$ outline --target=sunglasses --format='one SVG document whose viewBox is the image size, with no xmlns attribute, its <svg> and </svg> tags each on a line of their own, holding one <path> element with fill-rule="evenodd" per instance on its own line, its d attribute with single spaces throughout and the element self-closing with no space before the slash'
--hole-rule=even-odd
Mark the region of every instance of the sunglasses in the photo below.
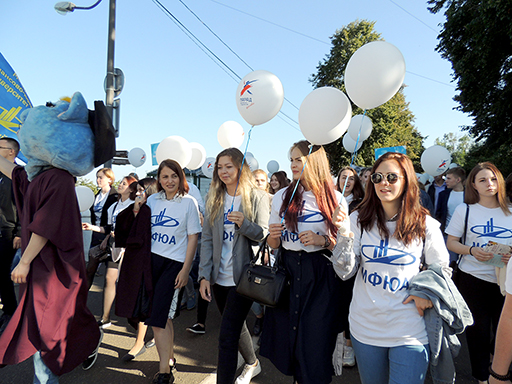
<svg viewBox="0 0 512 384">
<path fill-rule="evenodd" d="M 379 184 L 385 180 L 383 179 L 387 179 L 388 183 L 391 184 L 395 184 L 400 178 L 404 177 L 395 173 L 389 173 L 385 175 L 379 172 L 376 173 L 372 174 L 370 177 L 371 182 L 374 184 Z"/>
</svg>

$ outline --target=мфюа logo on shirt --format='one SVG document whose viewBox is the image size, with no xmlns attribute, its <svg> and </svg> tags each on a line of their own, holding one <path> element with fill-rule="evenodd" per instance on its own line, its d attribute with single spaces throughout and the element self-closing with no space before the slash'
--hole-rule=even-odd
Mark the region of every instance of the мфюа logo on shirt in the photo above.
<svg viewBox="0 0 512 384">
<path fill-rule="evenodd" d="M 372 245 L 362 245 L 361 250 L 362 255 L 366 258 L 365 263 L 379 263 L 393 265 L 408 265 L 413 264 L 416 260 L 415 256 L 402 250 L 389 247 L 389 239 L 385 239 L 380 241 L 380 246 Z"/>
<path fill-rule="evenodd" d="M 492 237 L 498 239 L 504 239 L 512 237 L 512 231 L 507 228 L 496 226 L 494 226 L 492 217 L 485 225 L 476 225 L 471 228 L 471 232 L 475 233 L 479 237 Z"/>
<path fill-rule="evenodd" d="M 325 218 L 321 212 L 312 210 L 303 209 L 302 213 L 298 216 L 298 222 L 309 223 L 317 223 L 322 222 L 326 219 Z"/>
<path fill-rule="evenodd" d="M 175 227 L 179 225 L 179 222 L 175 219 L 169 216 L 165 216 L 166 210 L 166 208 L 158 214 L 156 215 L 152 215 L 151 218 L 151 222 L 153 227 L 159 226 L 162 227 Z"/>
</svg>

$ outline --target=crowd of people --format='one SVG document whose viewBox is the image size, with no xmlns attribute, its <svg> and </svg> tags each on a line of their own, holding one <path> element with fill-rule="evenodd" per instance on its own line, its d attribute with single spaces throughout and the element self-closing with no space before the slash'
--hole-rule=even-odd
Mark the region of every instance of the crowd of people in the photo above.
<svg viewBox="0 0 512 384">
<path fill-rule="evenodd" d="M 57 383 L 59 376 L 80 363 L 85 370 L 94 366 L 104 330 L 111 325 L 111 312 L 127 319 L 137 334 L 132 348 L 120 359 L 129 363 L 155 344 L 159 358 L 159 368 L 152 379 L 155 384 L 173 383 L 176 365 L 173 321 L 183 308 L 198 308 L 197 322 L 186 330 L 195 334 L 205 334 L 208 303 L 214 300 L 221 317 L 218 346 L 217 383 L 248 384 L 262 369 L 250 335 L 260 336 L 260 353 L 298 384 L 329 383 L 338 372 L 335 365 L 357 366 L 362 383 L 424 383 L 430 363 L 434 381 L 456 377 L 446 329 L 459 333 L 465 329 L 473 377 L 480 383 L 510 382 L 509 368 L 512 361 L 512 278 L 506 279 L 512 243 L 512 175 L 505 179 L 493 163 L 480 163 L 467 174 L 460 166 L 450 169 L 426 187 L 419 182 L 410 158 L 400 153 L 386 153 L 366 168 L 343 167 L 334 179 L 323 147 L 300 140 L 289 149 L 291 181 L 283 170 L 267 175 L 262 169 L 251 172 L 242 152 L 232 147 L 218 153 L 205 204 L 197 188 L 186 180 L 184 171 L 176 160 L 163 160 L 158 167 L 156 179 L 124 176 L 114 189 L 114 171 L 104 167 L 96 172 L 98 191 L 90 211 L 92 222 L 81 222 L 76 211 L 69 215 L 65 224 L 68 236 L 77 236 L 78 231 L 92 231 L 87 267 L 75 241 L 71 247 L 59 240 L 60 233 L 36 219 L 48 212 L 46 205 L 21 204 L 32 186 L 24 178 L 23 169 L 12 164 L 20 148 L 14 139 L 0 139 L 1 236 L 0 291 L 3 309 L 0 325 L 0 345 L 9 345 L 0 354 L 2 364 L 14 364 L 33 354 L 37 382 Z M 76 262 L 78 286 L 73 294 L 83 307 L 70 327 L 83 326 L 79 333 L 69 332 L 74 341 L 88 344 L 87 352 L 54 365 L 47 362 L 57 358 L 44 335 L 22 354 L 6 355 L 17 348 L 6 339 L 30 327 L 17 305 L 13 282 L 25 291 L 27 278 L 37 262 L 51 270 L 42 277 L 57 282 L 64 262 L 50 261 L 49 251 L 57 252 L 59 260 L 81 256 Z M 265 307 L 236 292 L 243 267 L 251 261 L 260 242 L 264 241 L 273 249 L 263 263 L 274 265 L 276 251 L 288 282 L 276 308 Z M 84 300 L 101 263 L 105 264 L 102 311 L 93 325 Z M 441 312 L 451 314 L 453 323 L 437 320 L 445 332 L 432 329 L 432 319 Z M 50 169 L 67 188 L 48 188 L 48 197 L 57 189 L 60 197 L 69 187 L 68 176 Z M 499 256 L 485 249 L 490 241 L 503 245 Z M 257 321 L 251 333 L 245 320 L 252 308 Z M 11 271 L 14 254 L 20 246 L 23 251 L 19 264 Z M 239 351 L 245 363 L 237 377 L 237 358 Z M 155 339 L 146 341 L 148 326 Z M 26 214 L 36 218 L 26 227 Z M 422 284 L 429 286 L 429 294 L 421 290 Z M 431 292 L 445 292 L 434 297 Z"/>
</svg>

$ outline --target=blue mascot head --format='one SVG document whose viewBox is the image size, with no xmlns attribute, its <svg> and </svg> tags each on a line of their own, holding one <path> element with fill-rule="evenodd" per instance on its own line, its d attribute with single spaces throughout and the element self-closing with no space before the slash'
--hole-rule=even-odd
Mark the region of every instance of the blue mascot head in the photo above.
<svg viewBox="0 0 512 384">
<path fill-rule="evenodd" d="M 25 168 L 30 181 L 43 171 L 53 167 L 63 169 L 75 176 L 83 176 L 90 172 L 98 162 L 95 158 L 95 141 L 100 141 L 94 127 L 94 112 L 88 110 L 86 103 L 81 93 L 76 92 L 70 102 L 60 101 L 53 106 L 39 106 L 25 110 L 21 115 L 22 125 L 18 133 L 22 151 L 28 160 Z M 109 130 L 114 131 L 109 120 Z M 113 154 L 108 158 L 112 158 Z"/>
</svg>

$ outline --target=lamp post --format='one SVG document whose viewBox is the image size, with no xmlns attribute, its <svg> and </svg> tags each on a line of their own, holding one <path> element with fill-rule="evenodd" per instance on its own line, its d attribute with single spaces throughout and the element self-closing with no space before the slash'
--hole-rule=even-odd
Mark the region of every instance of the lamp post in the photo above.
<svg viewBox="0 0 512 384">
<path fill-rule="evenodd" d="M 115 35 L 115 20 L 116 0 L 109 0 L 109 21 L 108 36 L 107 59 L 107 68 L 105 86 L 106 97 L 105 100 L 105 105 L 108 112 L 114 122 L 114 96 L 115 92 L 114 85 L 114 69 Z M 67 13 L 72 12 L 76 9 L 87 10 L 95 8 L 102 0 L 100 0 L 88 7 L 81 7 L 69 2 L 58 2 L 54 7 L 57 12 L 62 15 L 66 15 Z M 114 126 L 117 138 L 119 135 L 119 131 L 118 126 Z M 105 164 L 105 167 L 112 167 L 112 162 L 111 160 Z"/>
</svg>

